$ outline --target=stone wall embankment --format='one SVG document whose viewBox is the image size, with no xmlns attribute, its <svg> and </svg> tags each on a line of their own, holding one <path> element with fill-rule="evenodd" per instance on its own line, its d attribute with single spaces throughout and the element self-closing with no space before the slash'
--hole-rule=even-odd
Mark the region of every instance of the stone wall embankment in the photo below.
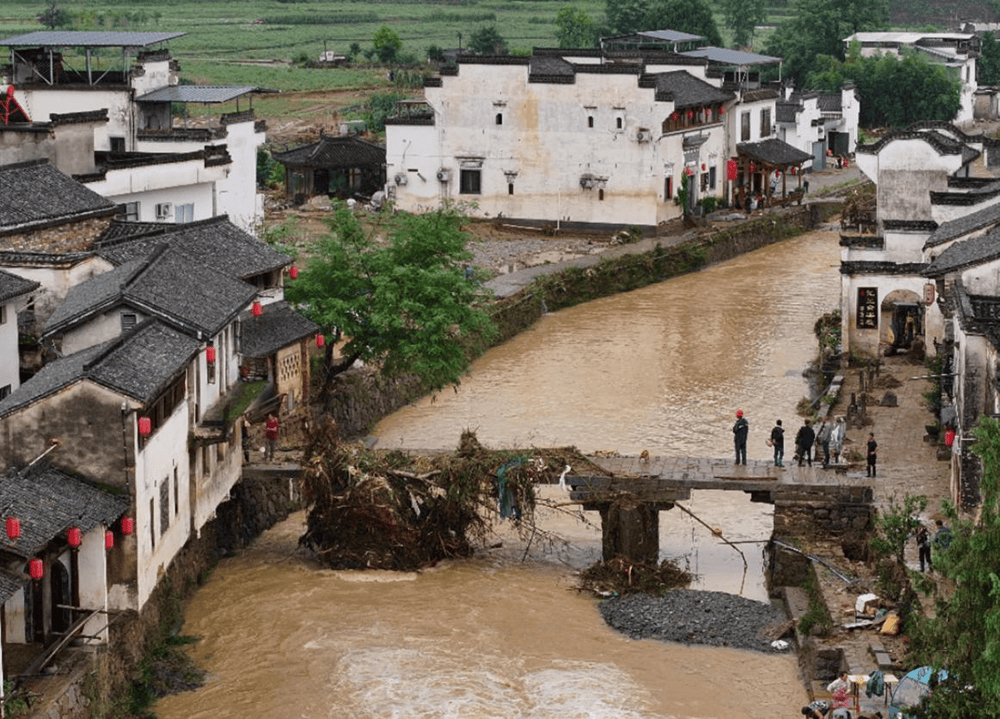
<svg viewBox="0 0 1000 719">
<path fill-rule="evenodd" d="M 105 716 L 117 697 L 126 696 L 146 652 L 170 633 L 178 630 L 183 620 L 183 602 L 197 590 L 220 557 L 246 546 L 264 530 L 284 519 L 299 506 L 298 484 L 289 485 L 288 479 L 263 479 L 259 480 L 240 480 L 233 488 L 230 499 L 219 506 L 214 519 L 203 527 L 198 535 L 193 534 L 172 562 L 142 610 L 111 618 L 109 645 L 94 652 L 89 649 L 69 649 L 83 657 L 59 657 L 58 663 L 79 667 L 72 679 L 55 686 L 56 679 L 40 679 L 35 691 L 45 697 L 42 702 L 33 706 L 30 716 L 48 719 L 68 719 Z"/>
</svg>

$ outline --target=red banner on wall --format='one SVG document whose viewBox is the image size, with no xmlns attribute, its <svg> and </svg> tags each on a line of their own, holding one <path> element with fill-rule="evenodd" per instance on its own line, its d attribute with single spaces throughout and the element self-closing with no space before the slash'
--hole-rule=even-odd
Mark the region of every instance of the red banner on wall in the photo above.
<svg viewBox="0 0 1000 719">
<path fill-rule="evenodd" d="M 733 181 L 737 179 L 737 162 L 734 160 L 727 160 L 727 180 Z"/>
</svg>

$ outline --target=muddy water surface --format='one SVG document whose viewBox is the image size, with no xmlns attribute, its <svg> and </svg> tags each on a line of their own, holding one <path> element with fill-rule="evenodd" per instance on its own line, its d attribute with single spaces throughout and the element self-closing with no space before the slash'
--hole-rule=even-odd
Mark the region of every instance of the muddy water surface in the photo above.
<svg viewBox="0 0 1000 719">
<path fill-rule="evenodd" d="M 797 716 L 805 697 L 793 657 L 630 640 L 606 628 L 592 600 L 574 591 L 572 571 L 598 558 L 601 538 L 595 517 L 580 517 L 570 508 L 542 516 L 542 527 L 567 539 L 566 544 L 534 541 L 524 562 L 524 543 L 512 534 L 482 557 L 411 575 L 336 572 L 319 568 L 295 549 L 304 521 L 300 514 L 267 533 L 249 552 L 223 562 L 189 607 L 184 633 L 203 637 L 191 652 L 211 676 L 203 690 L 162 700 L 155 709 L 162 719 L 197 717 L 584 717 L 742 718 Z M 775 417 L 782 417 L 794 435 L 794 404 L 808 391 L 801 372 L 813 355 L 812 323 L 837 303 L 839 283 L 836 233 L 819 231 L 700 273 L 547 316 L 532 330 L 483 356 L 457 393 L 446 392 L 391 416 L 375 429 L 382 446 L 453 448 L 463 427 L 475 428 L 481 441 L 492 446 L 575 445 L 580 449 L 728 457 L 734 410 L 742 408 L 751 421 L 750 457 L 769 457 L 764 441 Z M 744 576 L 742 559 L 677 510 L 661 513 L 661 551 L 701 573 L 697 586 L 763 599 L 759 544 L 741 544 L 752 570 Z M 769 506 L 750 503 L 741 492 L 696 493 L 686 506 L 734 540 L 766 539 L 771 527 Z"/>
</svg>

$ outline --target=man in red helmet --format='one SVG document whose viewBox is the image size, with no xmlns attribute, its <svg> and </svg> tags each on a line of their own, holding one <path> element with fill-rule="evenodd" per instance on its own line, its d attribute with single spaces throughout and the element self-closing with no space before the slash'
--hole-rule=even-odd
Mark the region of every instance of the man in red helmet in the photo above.
<svg viewBox="0 0 1000 719">
<path fill-rule="evenodd" d="M 741 464 L 746 465 L 746 449 L 748 432 L 749 428 L 748 421 L 744 418 L 742 409 L 736 412 L 736 421 L 733 428 L 735 451 L 735 464 Z"/>
</svg>

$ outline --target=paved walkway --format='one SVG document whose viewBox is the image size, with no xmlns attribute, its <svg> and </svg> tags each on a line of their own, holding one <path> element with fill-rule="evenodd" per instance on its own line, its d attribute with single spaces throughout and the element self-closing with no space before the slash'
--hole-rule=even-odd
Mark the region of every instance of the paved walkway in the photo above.
<svg viewBox="0 0 1000 719">
<path fill-rule="evenodd" d="M 606 258 L 613 258 L 630 254 L 640 254 L 651 251 L 657 246 L 669 247 L 694 238 L 697 234 L 697 230 L 690 230 L 678 235 L 647 237 L 637 242 L 624 245 L 613 246 L 597 254 L 583 256 L 556 263 L 549 263 L 527 268 L 514 272 L 500 275 L 487 282 L 485 286 L 493 291 L 498 298 L 507 297 L 515 294 L 531 284 L 536 277 L 559 272 L 570 267 L 589 267 L 597 264 Z M 854 165 L 846 169 L 834 169 L 808 175 L 810 184 L 810 193 L 806 198 L 806 202 L 822 199 L 823 192 L 847 183 L 854 183 L 864 177 Z"/>
<path fill-rule="evenodd" d="M 872 406 L 867 410 L 871 425 L 848 431 L 845 450 L 855 449 L 863 453 L 868 433 L 873 432 L 879 445 L 875 503 L 885 509 L 894 499 L 900 503 L 906 493 L 928 496 L 929 503 L 923 519 L 929 525 L 940 512 L 942 500 L 949 496 L 949 463 L 937 460 L 937 443 L 924 442 L 925 426 L 934 420 L 926 407 L 923 395 L 931 386 L 926 379 L 912 379 L 926 374 L 925 367 L 902 357 L 883 358 L 882 369 L 872 396 L 881 401 L 887 391 L 896 394 L 897 406 Z M 902 668 L 904 648 L 897 638 L 884 637 L 872 630 L 843 630 L 838 627 L 853 618 L 856 594 L 829 573 L 819 567 L 820 584 L 837 630 L 823 645 L 843 648 L 848 671 L 853 674 L 868 674 L 877 667 L 876 652 L 884 651 L 883 659 Z M 834 415 L 844 415 L 852 392 L 859 392 L 859 370 L 846 370 L 842 395 L 834 408 Z M 906 547 L 906 562 L 911 569 L 918 569 L 915 543 L 909 542 Z M 861 567 L 852 564 L 841 556 L 835 562 L 844 572 L 853 575 L 861 573 Z M 866 700 L 862 691 L 862 708 L 879 709 L 885 712 L 882 700 Z M 813 687 L 818 696 L 825 696 L 825 688 L 818 681 Z M 920 597 L 925 611 L 932 610 L 932 600 Z M 858 465 L 857 475 L 864 475 L 864 463 Z M 895 671 L 896 676 L 901 677 L 903 672 Z"/>
</svg>

